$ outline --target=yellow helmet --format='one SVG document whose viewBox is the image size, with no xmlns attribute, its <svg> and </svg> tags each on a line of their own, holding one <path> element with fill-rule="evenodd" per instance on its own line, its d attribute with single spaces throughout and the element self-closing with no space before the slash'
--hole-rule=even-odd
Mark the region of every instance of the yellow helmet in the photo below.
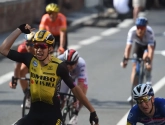
<svg viewBox="0 0 165 125">
<path fill-rule="evenodd" d="M 59 8 L 57 4 L 51 3 L 47 5 L 46 8 L 46 12 L 59 12 Z"/>
<path fill-rule="evenodd" d="M 55 41 L 55 39 L 53 35 L 48 31 L 44 30 L 39 30 L 41 31 L 36 32 L 35 36 L 34 34 L 33 42 L 44 42 L 48 44 L 49 45 L 53 45 Z"/>
</svg>

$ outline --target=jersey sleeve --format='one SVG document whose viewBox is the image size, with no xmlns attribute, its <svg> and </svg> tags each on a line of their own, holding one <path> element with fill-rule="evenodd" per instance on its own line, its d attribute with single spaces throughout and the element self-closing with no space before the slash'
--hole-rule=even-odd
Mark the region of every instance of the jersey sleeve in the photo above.
<svg viewBox="0 0 165 125">
<path fill-rule="evenodd" d="M 46 14 L 42 16 L 41 21 L 39 25 L 39 29 L 46 29 L 47 19 L 47 18 Z"/>
<path fill-rule="evenodd" d="M 65 63 L 63 62 L 61 63 L 60 63 L 57 69 L 57 75 L 61 77 L 61 79 L 65 82 L 67 86 L 71 89 L 75 87 L 73 83 L 73 80 L 69 74 L 69 72 Z"/>
<path fill-rule="evenodd" d="M 18 62 L 23 63 L 29 68 L 31 59 L 33 58 L 33 55 L 30 53 L 20 53 L 14 50 L 10 50 L 7 56 L 8 58 L 14 61 Z"/>
<path fill-rule="evenodd" d="M 61 14 L 60 15 L 59 19 L 60 23 L 60 30 L 62 31 L 66 31 L 67 27 L 67 21 L 65 16 Z"/>
<path fill-rule="evenodd" d="M 137 107 L 135 105 L 130 111 L 127 117 L 127 125 L 136 125 L 137 121 L 137 117 L 138 119 L 137 115 L 138 111 L 137 112 Z"/>
<path fill-rule="evenodd" d="M 130 29 L 127 35 L 127 39 L 126 43 L 128 44 L 132 44 L 133 42 L 134 30 L 133 32 L 134 27 Z"/>
<path fill-rule="evenodd" d="M 148 45 L 154 46 L 155 38 L 154 32 L 153 32 L 152 28 L 148 26 L 147 29 L 147 35 L 148 39 L 147 37 L 148 41 Z"/>
<path fill-rule="evenodd" d="M 79 64 L 80 62 L 79 68 L 80 68 L 78 76 L 78 82 L 83 82 L 87 79 L 86 76 L 87 78 L 86 69 L 86 64 L 84 59 L 80 58 L 79 59 Z"/>
</svg>

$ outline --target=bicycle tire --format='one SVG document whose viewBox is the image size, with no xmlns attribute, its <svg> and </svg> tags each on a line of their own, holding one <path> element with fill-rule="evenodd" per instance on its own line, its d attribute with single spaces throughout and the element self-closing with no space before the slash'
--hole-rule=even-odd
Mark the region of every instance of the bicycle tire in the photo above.
<svg viewBox="0 0 165 125">
<path fill-rule="evenodd" d="M 28 90 L 25 95 L 23 99 L 23 103 L 22 112 L 22 117 L 25 117 L 28 113 L 30 108 L 27 108 L 26 106 L 26 102 L 30 95 L 30 90 Z"/>
</svg>

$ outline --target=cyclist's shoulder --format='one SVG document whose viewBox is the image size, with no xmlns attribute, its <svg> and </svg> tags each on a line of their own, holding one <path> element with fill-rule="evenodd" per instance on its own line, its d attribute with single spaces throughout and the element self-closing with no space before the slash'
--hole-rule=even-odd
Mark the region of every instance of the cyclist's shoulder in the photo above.
<svg viewBox="0 0 165 125">
<path fill-rule="evenodd" d="M 165 104 L 165 99 L 160 97 L 156 97 L 154 100 L 155 107 L 156 106 L 158 106 L 160 108 L 162 105 L 164 108 Z"/>
<path fill-rule="evenodd" d="M 135 26 L 133 26 L 129 29 L 128 34 L 132 34 L 136 33 L 137 27 Z"/>
<path fill-rule="evenodd" d="M 62 54 L 57 57 L 57 58 L 63 61 L 64 61 L 64 54 Z"/>
<path fill-rule="evenodd" d="M 82 65 L 80 66 L 84 65 L 85 67 L 86 63 L 85 60 L 81 57 L 79 57 L 78 61 L 78 65 Z"/>
<path fill-rule="evenodd" d="M 57 18 L 60 19 L 66 20 L 66 16 L 64 14 L 60 13 L 58 13 Z"/>
<path fill-rule="evenodd" d="M 154 33 L 153 29 L 148 25 L 146 30 L 148 31 L 146 32 L 150 34 L 148 35 L 153 35 Z"/>
<path fill-rule="evenodd" d="M 51 57 L 52 62 L 51 60 L 51 62 L 59 64 L 63 62 L 62 60 L 58 58 L 53 55 Z"/>
</svg>

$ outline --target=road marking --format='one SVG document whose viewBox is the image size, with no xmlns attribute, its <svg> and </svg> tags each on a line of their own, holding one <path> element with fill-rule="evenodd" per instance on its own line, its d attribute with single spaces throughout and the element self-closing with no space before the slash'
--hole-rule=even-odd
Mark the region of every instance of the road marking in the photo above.
<svg viewBox="0 0 165 125">
<path fill-rule="evenodd" d="M 118 28 L 111 28 L 101 33 L 101 36 L 109 36 L 114 34 L 120 31 L 120 29 Z"/>
<path fill-rule="evenodd" d="M 81 41 L 78 43 L 81 45 L 88 45 L 93 43 L 97 41 L 102 39 L 102 37 L 100 36 L 93 36 L 89 38 Z"/>
<path fill-rule="evenodd" d="M 165 56 L 165 50 L 161 50 L 163 51 L 155 51 L 154 54 L 160 54 L 164 56 Z"/>
<path fill-rule="evenodd" d="M 118 25 L 119 28 L 126 28 L 133 24 L 134 20 L 133 22 L 133 19 L 125 19 L 124 21 L 119 24 Z"/>
<path fill-rule="evenodd" d="M 73 49 L 77 50 L 81 48 L 81 46 L 79 45 L 72 45 L 68 46 L 69 49 Z"/>
<path fill-rule="evenodd" d="M 163 78 L 158 81 L 158 82 L 153 85 L 153 87 L 154 93 L 158 92 L 165 84 L 165 75 Z M 126 124 L 127 120 L 127 118 L 129 111 L 128 111 L 117 124 L 118 125 L 122 125 Z"/>
<path fill-rule="evenodd" d="M 11 75 L 12 77 L 14 73 L 13 71 L 9 72 L 8 73 L 1 76 L 0 77 L 0 85 L 3 84 L 11 79 Z"/>
</svg>

